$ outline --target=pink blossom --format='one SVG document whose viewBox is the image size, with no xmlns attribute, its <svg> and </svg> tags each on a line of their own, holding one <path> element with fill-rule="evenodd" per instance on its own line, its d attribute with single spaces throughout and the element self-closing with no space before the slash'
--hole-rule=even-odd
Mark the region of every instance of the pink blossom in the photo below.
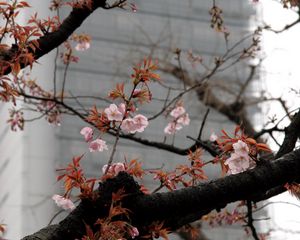
<svg viewBox="0 0 300 240">
<path fill-rule="evenodd" d="M 139 232 L 137 228 L 136 227 L 132 227 L 129 232 L 130 236 L 133 238 L 137 237 L 138 235 L 139 237 Z"/>
<path fill-rule="evenodd" d="M 190 119 L 188 113 L 187 113 L 183 115 L 177 119 L 177 123 L 180 124 L 185 125 L 189 125 L 190 121 Z"/>
<path fill-rule="evenodd" d="M 122 104 L 119 104 L 118 108 L 119 112 L 121 112 L 123 115 L 124 116 L 126 112 L 126 107 L 124 103 L 120 103 Z"/>
<path fill-rule="evenodd" d="M 23 130 L 24 126 L 24 123 L 23 112 L 17 111 L 13 109 L 11 110 L 10 111 L 10 119 L 6 122 L 9 122 L 11 125 L 11 130 L 13 131 L 17 131 L 17 127 L 18 128 L 21 130 Z"/>
<path fill-rule="evenodd" d="M 90 141 L 89 148 L 90 152 L 93 152 L 97 151 L 102 152 L 104 150 L 108 150 L 108 148 L 106 144 L 106 142 L 101 139 L 97 139 L 95 140 L 91 142 Z"/>
<path fill-rule="evenodd" d="M 114 171 L 116 175 L 120 172 L 123 171 L 125 171 L 125 167 L 123 163 L 117 163 L 115 164 L 114 165 Z"/>
<path fill-rule="evenodd" d="M 126 131 L 130 133 L 143 132 L 146 127 L 147 127 L 149 123 L 147 118 L 144 116 L 140 114 L 138 114 L 133 118 L 129 118 L 125 119 L 122 123 L 121 128 L 123 131 Z"/>
<path fill-rule="evenodd" d="M 164 133 L 169 134 L 173 134 L 177 131 L 181 129 L 182 129 L 183 125 L 189 125 L 190 123 L 190 119 L 188 114 L 183 106 L 177 106 L 177 107 L 173 109 L 170 113 L 171 116 L 173 117 L 172 122 L 168 123 L 164 130 Z"/>
<path fill-rule="evenodd" d="M 80 41 L 80 43 L 79 41 L 75 47 L 76 50 L 79 51 L 84 51 L 90 48 L 90 42 L 86 41 Z"/>
<path fill-rule="evenodd" d="M 230 158 L 227 159 L 224 164 L 228 166 L 231 174 L 237 174 L 241 172 L 245 171 L 250 168 L 250 162 L 251 160 L 249 156 L 247 155 L 241 155 L 235 152 L 231 154 Z"/>
<path fill-rule="evenodd" d="M 165 127 L 164 132 L 164 133 L 169 134 L 173 134 L 177 131 L 181 129 L 182 129 L 182 125 L 178 124 L 175 122 L 171 122 Z"/>
<path fill-rule="evenodd" d="M 136 129 L 134 129 L 138 132 L 143 132 L 146 127 L 147 127 L 149 123 L 147 118 L 141 114 L 136 115 L 133 119 L 134 120 Z"/>
<path fill-rule="evenodd" d="M 56 194 L 52 196 L 53 201 L 54 200 L 58 207 L 60 207 L 64 209 L 64 210 L 68 210 L 68 209 L 72 210 L 75 209 L 75 206 L 73 202 L 69 199 L 63 197 L 59 195 Z"/>
<path fill-rule="evenodd" d="M 237 140 L 239 141 L 233 144 L 233 148 L 235 152 L 236 153 L 240 155 L 247 155 L 248 157 L 249 149 L 248 145 L 244 142 L 240 140 Z"/>
<path fill-rule="evenodd" d="M 135 123 L 134 119 L 130 118 L 126 118 L 128 119 L 123 120 L 121 127 L 122 130 L 130 133 L 135 133 Z"/>
<path fill-rule="evenodd" d="M 125 171 L 125 166 L 124 164 L 119 162 L 120 163 L 115 163 L 111 165 L 108 171 L 109 174 L 116 176 L 119 172 L 124 171 Z M 106 171 L 108 166 L 106 163 L 102 168 L 103 175 L 104 174 L 105 174 Z"/>
<path fill-rule="evenodd" d="M 90 142 L 92 140 L 93 136 L 93 129 L 89 127 L 85 127 L 81 129 L 80 134 L 84 136 L 86 142 Z"/>
<path fill-rule="evenodd" d="M 135 97 L 141 93 L 141 89 L 134 89 L 133 93 L 133 97 Z"/>
<path fill-rule="evenodd" d="M 125 111 L 125 105 L 120 104 L 120 106 L 118 107 L 114 104 L 110 104 L 110 106 L 103 111 L 106 113 L 108 120 L 113 121 L 122 121 Z"/>
<path fill-rule="evenodd" d="M 212 134 L 211 134 L 209 139 L 211 142 L 215 142 L 218 138 L 218 136 L 214 133 L 216 132 L 212 132 Z"/>
<path fill-rule="evenodd" d="M 185 112 L 185 111 L 184 107 L 180 106 L 179 106 L 175 108 L 171 111 L 170 115 L 175 118 L 177 118 L 184 114 Z"/>
</svg>

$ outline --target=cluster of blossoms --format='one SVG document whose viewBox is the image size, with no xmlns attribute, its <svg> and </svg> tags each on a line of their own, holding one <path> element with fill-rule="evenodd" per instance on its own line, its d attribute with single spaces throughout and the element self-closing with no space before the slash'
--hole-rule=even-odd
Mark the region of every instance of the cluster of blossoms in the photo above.
<svg viewBox="0 0 300 240">
<path fill-rule="evenodd" d="M 91 44 L 90 45 L 91 39 L 92 38 L 88 35 L 84 34 L 73 34 L 72 39 L 73 40 L 78 43 L 76 44 L 75 49 L 75 50 L 80 51 L 84 51 L 90 48 Z"/>
<path fill-rule="evenodd" d="M 233 137 L 232 137 L 224 130 L 221 131 L 223 135 L 217 136 L 214 132 L 210 137 L 210 141 L 211 141 L 218 145 L 222 153 L 213 160 L 214 163 L 221 161 L 222 170 L 224 174 L 227 172 L 230 174 L 237 174 L 243 172 L 247 170 L 255 167 L 257 161 L 259 161 L 258 156 L 259 152 L 271 152 L 270 148 L 264 143 L 257 143 L 256 140 L 245 135 L 241 129 L 240 126 L 236 126 Z M 230 157 L 228 158 L 229 153 Z"/>
<path fill-rule="evenodd" d="M 85 127 L 81 129 L 80 134 L 82 134 L 84 137 L 86 142 L 89 143 L 89 151 L 92 152 L 98 151 L 101 152 L 104 150 L 108 150 L 108 148 L 105 141 L 101 139 L 98 138 L 92 141 L 93 137 L 93 129 L 89 127 Z"/>
<path fill-rule="evenodd" d="M 116 122 L 120 123 L 120 129 L 128 133 L 130 133 L 143 132 L 148 125 L 148 119 L 144 116 L 141 114 L 139 114 L 133 117 L 127 117 L 127 113 L 125 104 L 121 103 L 118 107 L 116 104 L 112 104 L 107 108 L 105 108 L 104 113 L 108 121 L 112 121 L 115 125 Z M 85 127 L 81 129 L 80 134 L 84 135 L 85 141 L 89 143 L 89 148 L 90 152 L 99 151 L 101 152 L 108 149 L 105 141 L 101 139 L 97 139 L 92 141 L 93 137 L 93 129 L 89 127 Z"/>
<path fill-rule="evenodd" d="M 65 210 L 71 210 L 75 209 L 75 205 L 74 204 L 70 199 L 62 197 L 62 196 L 56 194 L 52 196 L 53 201 L 54 200 L 58 207 L 60 207 L 64 209 Z"/>
<path fill-rule="evenodd" d="M 177 107 L 173 109 L 170 113 L 171 118 L 172 116 L 171 123 L 170 121 L 166 127 L 165 126 L 164 133 L 167 134 L 174 134 L 179 130 L 185 125 L 189 125 L 190 121 L 189 115 L 188 114 L 183 106 L 177 106 Z"/>
<path fill-rule="evenodd" d="M 141 114 L 139 114 L 132 118 L 129 118 L 125 119 L 122 123 L 121 128 L 123 131 L 127 131 L 129 133 L 143 132 L 146 127 L 147 127 L 149 123 L 148 124 L 148 119 L 144 116 Z"/>
<path fill-rule="evenodd" d="M 23 112 L 14 109 L 10 109 L 9 113 L 10 117 L 10 119 L 6 122 L 10 123 L 11 129 L 13 131 L 17 131 L 17 129 L 23 130 L 24 128 L 24 121 Z"/>
<path fill-rule="evenodd" d="M 211 213 L 202 217 L 202 220 L 208 222 L 209 225 L 213 227 L 218 225 L 220 226 L 225 224 L 227 225 L 231 225 L 239 222 L 244 223 L 245 215 L 243 212 L 239 212 L 241 211 L 237 208 L 230 212 L 227 210 L 225 210 L 221 212 L 215 213 Z"/>
<path fill-rule="evenodd" d="M 105 113 L 109 121 L 121 122 L 121 124 L 120 128 L 124 131 L 128 133 L 130 133 L 143 132 L 146 127 L 147 127 L 149 123 L 147 118 L 141 114 L 137 115 L 132 118 L 130 117 L 126 117 L 126 107 L 124 103 L 122 103 L 118 106 L 114 104 L 110 104 L 110 106 L 104 110 Z"/>
<path fill-rule="evenodd" d="M 89 115 L 86 120 L 95 126 L 96 129 L 103 133 L 110 131 L 117 134 L 121 132 L 132 134 L 139 132 L 143 132 L 149 123 L 147 118 L 141 114 L 137 114 L 137 103 L 142 104 L 150 101 L 152 96 L 148 84 L 149 80 L 159 80 L 159 75 L 153 72 L 158 68 L 151 60 L 145 59 L 142 63 L 133 68 L 135 73 L 131 74 L 133 86 L 128 96 L 125 92 L 123 83 L 116 85 L 116 88 L 111 91 L 108 96 L 114 100 L 118 99 L 119 103 L 113 103 L 99 112 L 95 105 L 91 110 Z M 55 194 L 53 197 L 57 205 L 65 209 L 73 209 L 74 207 L 69 199 L 70 192 L 74 188 L 80 190 L 80 199 L 86 198 L 95 199 L 97 194 L 94 193 L 94 184 L 98 181 L 104 181 L 115 176 L 124 171 L 133 176 L 141 178 L 145 173 L 140 162 L 133 158 L 130 162 L 120 163 L 110 163 L 113 158 L 118 139 L 117 137 L 110 158 L 109 163 L 103 166 L 102 170 L 104 174 L 100 179 L 96 178 L 87 179 L 80 165 L 80 161 L 84 155 L 74 157 L 72 162 L 64 169 L 57 169 L 64 172 L 56 178 L 59 180 L 64 180 L 65 193 L 64 197 Z M 87 235 L 82 238 L 83 240 L 94 239 L 95 234 L 100 234 L 105 239 L 124 239 L 124 236 L 134 238 L 140 235 L 137 228 L 124 221 L 115 221 L 116 216 L 120 215 L 125 216 L 128 214 L 127 209 L 123 209 L 119 203 L 124 194 L 120 193 L 114 193 L 112 197 L 112 204 L 107 217 L 97 220 L 96 225 L 102 225 L 94 235 L 93 231 L 89 231 L 90 226 L 86 225 L 87 231 Z M 88 144 L 89 151 L 102 151 L 108 149 L 106 143 L 98 137 L 94 137 L 94 130 L 89 127 L 83 127 L 80 132 Z M 67 51 L 66 60 L 70 61 L 72 55 L 72 49 L 68 46 Z M 186 116 L 176 114 L 178 119 L 183 118 L 178 122 L 185 121 Z M 144 187 L 142 191 L 147 191 Z"/>
<path fill-rule="evenodd" d="M 248 145 L 244 142 L 240 140 L 237 141 L 239 142 L 237 142 L 232 145 L 234 150 L 231 154 L 231 156 L 226 160 L 224 164 L 227 165 L 231 174 L 236 174 L 245 171 L 250 168 L 255 166 L 255 162 L 253 161 L 249 155 L 249 149 Z"/>
<path fill-rule="evenodd" d="M 46 120 L 51 124 L 53 124 L 59 126 L 61 125 L 61 112 L 60 108 L 55 102 L 49 101 L 42 101 L 40 105 L 38 106 L 38 110 L 39 108 L 41 112 L 46 112 Z"/>
</svg>

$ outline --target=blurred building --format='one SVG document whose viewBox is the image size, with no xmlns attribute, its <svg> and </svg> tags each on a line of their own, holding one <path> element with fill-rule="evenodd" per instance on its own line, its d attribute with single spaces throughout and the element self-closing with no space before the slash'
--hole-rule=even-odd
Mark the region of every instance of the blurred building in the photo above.
<svg viewBox="0 0 300 240">
<path fill-rule="evenodd" d="M 80 60 L 79 64 L 71 64 L 67 77 L 66 87 L 69 95 L 104 97 L 116 83 L 130 80 L 131 67 L 146 56 L 153 55 L 153 58 L 159 58 L 162 64 L 169 62 L 176 64 L 174 49 L 182 49 L 183 63 L 196 76 L 201 75 L 201 71 L 198 72 L 190 66 L 185 54 L 190 50 L 195 54 L 199 54 L 207 64 L 212 63 L 215 57 L 224 54 L 226 47 L 223 35 L 210 28 L 210 16 L 208 12 L 212 5 L 212 1 L 189 0 L 185 1 L 175 0 L 135 0 L 138 9 L 137 13 L 121 10 L 99 10 L 87 19 L 78 31 L 87 33 L 92 36 L 91 48 L 79 54 Z M 22 133 L 12 133 L 2 117 L 0 127 L 0 147 L 2 156 L 0 160 L 0 180 L 2 184 L 0 194 L 0 220 L 8 224 L 7 239 L 16 239 L 31 233 L 47 225 L 50 220 L 58 210 L 51 199 L 52 195 L 62 191 L 60 183 L 56 183 L 56 168 L 66 165 L 72 157 L 88 151 L 87 146 L 79 132 L 86 124 L 79 119 L 69 116 L 63 116 L 61 126 L 54 126 L 41 119 L 31 123 L 27 123 Z M 138 158 L 144 162 L 144 167 L 149 169 L 164 166 L 170 169 L 187 158 L 127 140 L 121 139 L 115 157 L 115 161 L 121 161 L 125 159 Z M 249 32 L 250 16 L 254 11 L 248 1 L 229 0 L 216 3 L 224 10 L 225 25 L 230 32 L 230 44 L 235 43 Z M 194 143 L 185 136 L 196 137 L 207 108 L 197 100 L 196 95 L 192 93 L 184 97 L 184 104 L 191 118 L 191 125 L 178 132 L 174 144 L 179 147 L 187 147 Z M 54 60 L 55 55 L 54 51 L 38 61 L 42 64 L 34 69 L 33 75 L 45 88 L 52 89 Z M 108 160 L 111 151 L 100 153 L 87 153 L 82 162 L 89 176 L 99 176 L 102 167 Z M 244 82 L 249 70 L 246 63 L 240 63 L 235 66 L 221 72 L 215 76 L 219 81 L 236 82 Z M 149 117 L 161 110 L 162 100 L 167 96 L 167 89 L 157 84 L 151 85 L 154 102 L 141 108 L 141 112 Z M 233 125 L 228 123 L 228 119 L 212 110 L 208 117 L 203 138 L 207 139 L 213 131 L 217 132 L 222 128 L 233 129 Z M 244 233 L 241 227 L 208 229 L 204 232 L 212 239 L 232 240 L 244 238 Z M 162 116 L 152 122 L 141 136 L 151 140 L 163 142 L 165 138 L 163 130 L 169 121 Z M 161 71 L 162 80 L 165 85 L 182 88 L 183 84 L 171 75 Z M 95 105 L 100 108 L 109 106 L 107 102 L 91 99 L 80 98 L 79 101 L 87 108 Z M 31 1 L 32 6 L 39 8 L 39 15 L 46 15 L 48 11 L 47 4 Z M 59 62 L 57 78 L 61 85 L 65 67 Z M 111 147 L 113 140 L 111 135 L 102 136 Z M 1 116 L 7 115 L 7 106 L 0 105 Z M 146 178 L 145 184 L 153 188 L 151 178 Z M 218 176 L 211 167 L 207 167 L 212 176 Z M 220 97 L 226 99 L 228 96 L 220 91 Z M 172 144 L 172 137 L 167 137 L 166 142 Z M 67 14 L 67 10 L 61 11 L 62 17 Z M 68 100 L 69 104 L 76 104 L 76 101 Z M 179 92 L 172 91 L 170 98 Z M 35 116 L 27 114 L 27 118 Z"/>
</svg>

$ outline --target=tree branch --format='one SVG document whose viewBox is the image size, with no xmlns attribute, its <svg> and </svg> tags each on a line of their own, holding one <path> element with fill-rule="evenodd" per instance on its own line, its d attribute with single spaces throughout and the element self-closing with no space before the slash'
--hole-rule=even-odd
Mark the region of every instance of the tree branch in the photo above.
<svg viewBox="0 0 300 240">
<path fill-rule="evenodd" d="M 27 48 L 28 52 L 33 54 L 34 59 L 36 60 L 48 53 L 59 46 L 65 41 L 66 41 L 71 34 L 80 26 L 87 17 L 93 13 L 96 9 L 100 7 L 105 8 L 106 4 L 106 0 L 98 0 L 94 2 L 92 8 L 90 9 L 86 7 L 82 8 L 73 8 L 71 12 L 68 17 L 64 20 L 57 30 L 50 33 L 48 33 L 41 37 L 37 40 L 37 44 L 33 42 L 29 42 Z M 12 60 L 16 53 L 20 49 L 14 44 L 11 49 L 6 52 L 2 59 L 3 60 L 9 62 Z M 2 75 L 6 75 L 11 72 L 11 68 L 7 68 Z M 26 67 L 30 63 L 20 63 L 22 68 Z M 37 48 L 34 50 L 29 46 L 34 45 Z"/>
<path fill-rule="evenodd" d="M 229 176 L 209 182 L 201 184 L 195 187 L 190 187 L 170 192 L 145 195 L 139 191 L 138 186 L 130 176 L 123 172 L 115 178 L 101 184 L 99 190 L 100 194 L 96 202 L 92 203 L 87 200 L 82 201 L 76 209 L 64 220 L 57 225 L 47 227 L 40 232 L 24 238 L 23 240 L 39 239 L 56 240 L 81 238 L 84 233 L 84 225 L 83 221 L 92 225 L 100 217 L 104 217 L 107 212 L 112 192 L 117 190 L 123 187 L 128 195 L 128 197 L 124 198 L 122 206 L 131 210 L 131 223 L 139 229 L 140 233 L 145 233 L 147 226 L 156 221 L 163 222 L 165 226 L 171 230 L 175 230 L 184 225 L 199 219 L 204 215 L 215 209 L 223 208 L 229 203 L 241 200 L 251 200 L 257 198 L 258 193 L 264 195 L 269 190 L 286 183 L 298 180 L 300 175 L 300 149 L 285 155 L 279 159 L 274 161 L 267 161 L 253 169 L 239 174 Z M 50 232 L 45 238 L 36 236 L 46 231 Z"/>
</svg>

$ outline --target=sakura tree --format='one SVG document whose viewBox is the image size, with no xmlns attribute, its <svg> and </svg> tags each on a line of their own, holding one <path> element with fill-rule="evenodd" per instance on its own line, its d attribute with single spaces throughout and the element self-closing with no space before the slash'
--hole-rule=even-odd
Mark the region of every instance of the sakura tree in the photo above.
<svg viewBox="0 0 300 240">
<path fill-rule="evenodd" d="M 23 113 L 28 110 L 35 111 L 49 123 L 58 125 L 63 124 L 62 118 L 65 114 L 82 119 L 82 128 L 78 134 L 87 150 L 99 154 L 109 151 L 109 155 L 98 176 L 88 177 L 81 164 L 86 158 L 85 153 L 79 156 L 70 156 L 71 162 L 58 170 L 57 180 L 65 187 L 63 196 L 54 193 L 52 198 L 59 207 L 70 212 L 66 218 L 59 223 L 50 225 L 22 239 L 80 239 L 85 240 L 108 239 L 151 239 L 161 237 L 168 240 L 168 233 L 177 231 L 187 233 L 189 239 L 200 239 L 198 229 L 190 223 L 199 220 L 210 223 L 239 224 L 252 239 L 267 239 L 268 232 L 258 232 L 254 225 L 253 212 L 257 209 L 256 204 L 288 190 L 299 198 L 300 151 L 295 147 L 299 136 L 300 114 L 299 109 L 291 111 L 283 99 L 268 98 L 264 92 L 255 98 L 247 93 L 247 87 L 252 80 L 259 65 L 250 64 L 250 70 L 245 83 L 231 87 L 222 86 L 221 91 L 233 92 L 233 100 L 228 101 L 218 97 L 218 85 L 213 79 L 220 72 L 224 71 L 241 62 L 249 63 L 251 59 L 260 57 L 260 36 L 263 31 L 285 31 L 299 23 L 299 1 L 280 1 L 284 7 L 298 10 L 298 18 L 281 30 L 275 30 L 266 25 L 258 26 L 253 32 L 231 44 L 230 31 L 224 23 L 222 10 L 216 1 L 212 1 L 209 10 L 211 28 L 221 35 L 227 49 L 211 63 L 207 65 L 201 56 L 191 51 L 185 52 L 178 48 L 172 53 L 177 63 L 167 61 L 162 56 L 150 55 L 145 56 L 133 65 L 129 62 L 122 63 L 132 67 L 128 82 L 121 82 L 113 86 L 102 101 L 105 107 L 94 106 L 89 109 L 83 109 L 78 96 L 70 96 L 67 91 L 66 78 L 70 65 L 81 61 L 76 54 L 90 48 L 94 42 L 88 33 L 74 33 L 87 18 L 99 9 L 114 11 L 119 8 L 134 13 L 140 10 L 138 4 L 128 0 L 109 1 L 105 0 L 64 1 L 56 0 L 51 1 L 50 10 L 56 13 L 53 18 L 39 19 L 37 14 L 32 15 L 25 26 L 18 22 L 18 15 L 31 6 L 25 1 L 12 0 L 0 2 L 3 25 L 0 32 L 1 41 L 0 50 L 1 91 L 0 96 L 2 102 L 13 104 L 8 121 L 12 131 L 26 131 L 26 119 Z M 185 156 L 185 162 L 172 169 L 165 169 L 159 165 L 154 169 L 146 169 L 138 159 L 117 159 L 118 145 L 123 138 L 156 149 L 173 153 L 180 157 Z M 35 67 L 39 58 L 63 45 L 55 56 L 64 63 L 64 74 L 61 89 L 54 78 L 52 89 L 43 89 L 38 82 L 30 79 L 30 69 Z M 209 108 L 201 117 L 202 122 L 197 130 L 197 137 L 187 136 L 193 143 L 185 149 L 174 145 L 176 134 L 185 128 L 189 128 L 192 120 L 183 100 L 184 96 L 192 92 Z M 290 122 L 282 127 L 282 121 L 272 118 L 259 131 L 249 119 L 247 105 L 251 101 L 257 103 L 272 101 L 280 102 Z M 236 127 L 232 129 L 224 129 L 211 134 L 210 139 L 203 139 L 203 134 L 210 108 L 227 117 Z M 166 119 L 165 126 L 161 134 L 174 140 L 170 142 L 149 140 L 143 133 L 155 119 L 162 116 Z M 147 116 L 143 109 L 153 101 L 153 83 L 178 94 L 163 96 L 161 105 L 154 116 Z M 165 85 L 163 77 L 164 72 L 170 74 L 182 84 L 182 88 L 176 89 Z M 145 175 L 151 175 L 157 187 L 151 191 L 141 183 Z M 210 180 L 205 171 L 207 164 L 219 170 L 219 178 Z M 199 64 L 203 69 L 200 77 L 192 74 L 192 67 Z M 59 13 L 60 8 L 70 8 L 70 14 L 62 20 Z M 235 202 L 239 202 L 232 212 L 225 210 L 226 205 Z M 283 142 L 279 144 L 273 133 L 281 133 L 284 137 Z M 268 143 L 278 143 L 278 150 L 272 151 Z M 114 136 L 113 144 L 107 144 L 106 136 Z M 6 227 L 14 228 L 1 223 L 0 232 L 5 232 Z M 184 56 L 189 64 L 187 68 L 183 67 Z M 78 105 L 69 104 L 68 98 L 74 100 Z M 27 109 L 18 106 L 26 103 Z M 74 205 L 74 193 L 78 201 Z M 210 157 L 205 159 L 204 152 Z"/>
</svg>

